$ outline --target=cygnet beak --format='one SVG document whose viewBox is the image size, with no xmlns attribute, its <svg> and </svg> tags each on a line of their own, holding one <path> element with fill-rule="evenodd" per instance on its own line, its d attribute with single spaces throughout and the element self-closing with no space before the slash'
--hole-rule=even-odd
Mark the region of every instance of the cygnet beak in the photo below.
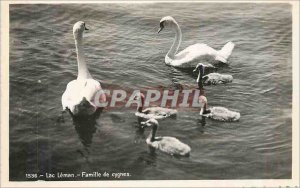
<svg viewBox="0 0 300 188">
<path fill-rule="evenodd" d="M 158 32 L 156 33 L 160 33 L 160 30 L 161 32 L 163 28 L 159 28 Z"/>
<path fill-rule="evenodd" d="M 147 127 L 151 126 L 151 123 L 149 123 L 149 120 L 145 122 L 141 122 L 141 125 L 147 126 Z"/>
<path fill-rule="evenodd" d="M 145 129 L 143 128 L 147 127 L 152 126 L 147 122 L 148 121 L 144 122 L 141 122 L 141 128 Z"/>
<path fill-rule="evenodd" d="M 161 30 L 162 31 L 164 27 L 163 22 L 160 22 L 160 27 L 158 31 L 159 34 Z"/>
<path fill-rule="evenodd" d="M 197 70 L 199 68 L 197 67 L 196 67 L 193 71 L 194 74 Z"/>
</svg>

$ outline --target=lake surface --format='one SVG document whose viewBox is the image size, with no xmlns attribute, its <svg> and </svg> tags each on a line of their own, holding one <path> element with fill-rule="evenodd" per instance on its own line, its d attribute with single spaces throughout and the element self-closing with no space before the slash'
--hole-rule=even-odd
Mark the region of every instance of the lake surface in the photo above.
<svg viewBox="0 0 300 188">
<path fill-rule="evenodd" d="M 287 4 L 260 4 L 168 3 L 148 3 L 146 4 L 94 4 L 10 5 L 10 57 L 9 156 L 9 177 L 11 181 L 37 180 L 26 178 L 26 173 L 57 173 L 106 172 L 110 173 L 123 172 L 130 173 L 129 177 L 90 178 L 92 179 L 143 180 L 193 179 L 197 180 L 216 179 L 291 179 L 292 151 L 292 25 L 291 5 Z M 168 119 L 161 121 L 157 135 L 173 136 L 188 144 L 193 149 L 189 158 L 172 157 L 159 151 L 150 152 L 145 140 L 150 130 L 141 131 L 137 128 L 138 124 L 134 108 L 118 107 L 104 110 L 98 120 L 85 120 L 74 122 L 68 114 L 65 115 L 65 122 L 57 121 L 62 109 L 61 104 L 61 97 L 68 82 L 76 78 L 77 74 L 76 54 L 72 32 L 73 24 L 80 20 L 84 21 L 89 29 L 84 35 L 84 47 L 89 69 L 94 78 L 101 81 L 103 88 L 135 89 L 146 88 L 160 88 L 167 89 L 179 86 L 185 88 L 196 87 L 195 81 L 196 77 L 191 70 L 176 69 L 165 65 L 164 58 L 173 41 L 174 33 L 166 29 L 157 34 L 160 18 L 169 15 L 173 16 L 181 26 L 183 38 L 180 50 L 195 43 L 205 43 L 216 49 L 220 49 L 228 41 L 233 41 L 236 45 L 229 61 L 231 65 L 219 68 L 218 72 L 232 75 L 235 79 L 231 84 L 205 87 L 210 106 L 222 106 L 241 112 L 240 122 L 225 123 L 207 119 L 205 126 L 199 121 L 199 110 L 178 108 L 179 113 L 176 119 Z M 72 180 L 87 180 L 78 177 Z"/>
</svg>

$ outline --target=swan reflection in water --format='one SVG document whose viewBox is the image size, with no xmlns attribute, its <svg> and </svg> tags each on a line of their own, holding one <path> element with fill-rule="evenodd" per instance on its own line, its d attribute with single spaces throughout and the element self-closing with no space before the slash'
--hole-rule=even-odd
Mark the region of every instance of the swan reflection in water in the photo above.
<svg viewBox="0 0 300 188">
<path fill-rule="evenodd" d="M 145 143 L 146 135 L 145 137 L 144 130 L 145 130 L 143 126 L 141 126 L 141 122 L 143 121 L 143 118 L 139 117 L 137 119 L 137 123 L 135 125 L 135 134 L 134 143 Z"/>
<path fill-rule="evenodd" d="M 154 148 L 148 146 L 149 152 L 144 151 L 139 153 L 138 155 L 138 159 L 137 157 L 136 162 L 141 163 L 145 163 L 147 165 L 155 166 L 156 164 L 157 155 Z M 137 143 L 141 143 L 146 145 L 146 137 L 144 131 L 145 133 L 145 128 L 142 126 L 140 126 L 140 121 L 137 127 L 136 125 L 135 139 L 134 141 L 137 145 Z"/>
<path fill-rule="evenodd" d="M 187 78 L 184 77 L 189 77 L 195 79 L 197 78 L 198 74 L 195 73 L 193 67 L 181 68 L 174 67 L 170 67 L 169 76 L 170 79 L 171 77 L 171 82 L 172 82 L 170 87 L 171 89 L 180 90 L 185 89 L 183 85 L 180 84 L 180 83 Z M 203 76 L 207 75 L 208 74 L 217 72 L 219 66 L 213 66 L 209 64 L 210 65 L 207 65 L 203 71 Z M 207 62 L 208 61 L 204 61 L 202 62 Z M 199 61 L 201 62 L 203 61 Z M 217 65 L 219 65 L 218 63 Z M 226 66 L 228 66 L 227 64 Z"/>
<path fill-rule="evenodd" d="M 142 125 L 142 122 L 146 119 L 140 118 L 139 117 L 137 123 L 139 124 L 137 125 L 136 126 L 135 138 L 134 142 L 137 143 L 141 143 L 146 144 L 146 141 L 145 141 L 147 137 L 146 138 L 145 131 L 145 127 L 146 126 Z M 149 148 L 150 155 L 152 156 L 156 155 L 155 153 L 155 149 L 151 147 L 147 147 Z"/>
<path fill-rule="evenodd" d="M 203 116 L 202 118 L 198 119 L 198 123 L 199 127 L 198 125 L 199 133 L 200 131 L 203 135 L 206 123 L 206 117 Z"/>
<path fill-rule="evenodd" d="M 146 152 L 144 151 L 139 153 L 138 156 L 138 157 L 135 162 L 135 163 L 139 163 L 139 164 L 143 163 L 147 165 L 154 166 L 156 166 L 157 155 L 155 151 L 155 149 L 152 150 L 154 151 Z"/>
<path fill-rule="evenodd" d="M 98 121 L 103 110 L 103 108 L 99 108 L 92 116 L 83 116 L 73 117 L 73 124 L 81 142 L 85 148 L 89 148 L 91 145 L 93 136 L 97 129 L 96 127 L 97 123 L 97 119 Z"/>
<path fill-rule="evenodd" d="M 200 128 L 200 132 L 203 133 L 204 133 L 204 128 L 206 124 L 206 117 L 204 116 L 200 116 L 200 119 L 198 119 L 198 124 L 202 125 L 198 128 Z M 205 90 L 203 86 L 203 84 L 198 84 L 199 89 L 198 87 L 199 91 L 200 89 L 200 95 L 204 95 L 205 94 Z"/>
</svg>

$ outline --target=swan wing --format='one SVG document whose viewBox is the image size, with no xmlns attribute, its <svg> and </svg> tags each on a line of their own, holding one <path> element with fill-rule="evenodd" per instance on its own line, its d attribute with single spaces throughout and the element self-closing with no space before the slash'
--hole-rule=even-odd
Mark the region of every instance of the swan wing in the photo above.
<svg viewBox="0 0 300 188">
<path fill-rule="evenodd" d="M 63 110 L 65 110 L 67 108 L 69 108 L 72 113 L 76 104 L 80 103 L 80 102 L 82 98 L 80 96 L 80 91 L 78 85 L 79 85 L 77 80 L 74 80 L 68 83 L 65 91 L 62 96 L 62 102 Z"/>
<path fill-rule="evenodd" d="M 137 112 L 136 111 L 135 116 L 145 119 L 152 119 L 152 118 L 157 120 L 166 118 L 167 117 L 169 116 L 157 115 L 150 113 L 147 114 L 143 113 Z"/>
<path fill-rule="evenodd" d="M 172 115 L 177 114 L 177 110 L 173 109 L 166 108 L 160 107 L 148 107 L 150 108 L 145 108 L 147 109 L 143 110 L 144 113 L 147 112 L 147 114 L 154 114 L 160 116 L 158 115 L 164 116 L 168 116 Z"/>
<path fill-rule="evenodd" d="M 68 83 L 68 84 L 65 91 L 62 96 L 62 103 L 63 109 L 64 111 L 67 107 L 68 108 L 73 112 L 76 105 L 80 104 L 84 97 L 91 105 L 95 106 L 94 101 L 95 94 L 101 89 L 101 86 L 99 82 L 95 80 L 91 79 L 86 79 L 84 80 L 74 80 Z"/>
<path fill-rule="evenodd" d="M 203 43 L 198 43 L 188 47 L 177 54 L 176 53 L 175 57 L 171 63 L 172 66 L 179 66 L 183 67 L 188 66 L 194 66 L 193 62 L 197 63 L 195 62 L 200 59 L 215 58 L 217 51 L 207 45 Z"/>
<path fill-rule="evenodd" d="M 217 73 L 210 73 L 210 74 L 203 76 L 204 82 L 204 84 L 210 85 L 211 84 L 215 85 L 218 84 L 227 83 L 232 82 L 233 78 L 232 75 L 221 74 Z"/>
<path fill-rule="evenodd" d="M 82 87 L 85 87 L 81 90 L 83 91 L 82 94 L 83 97 L 86 97 L 87 100 L 92 101 L 94 100 L 94 97 L 96 93 L 100 90 L 101 90 L 101 86 L 99 82 L 93 79 L 87 79 L 85 85 Z"/>
<path fill-rule="evenodd" d="M 210 118 L 220 121 L 238 121 L 240 118 L 240 113 L 238 112 L 232 111 L 224 107 L 212 107 L 211 109 L 210 107 L 211 113 L 209 115 Z"/>
<path fill-rule="evenodd" d="M 160 149 L 162 151 L 172 155 L 187 155 L 189 154 L 191 150 L 189 146 L 183 143 L 176 138 L 172 137 L 166 137 L 168 136 L 160 138 L 160 141 L 154 141 L 158 143 L 158 149 Z"/>
</svg>

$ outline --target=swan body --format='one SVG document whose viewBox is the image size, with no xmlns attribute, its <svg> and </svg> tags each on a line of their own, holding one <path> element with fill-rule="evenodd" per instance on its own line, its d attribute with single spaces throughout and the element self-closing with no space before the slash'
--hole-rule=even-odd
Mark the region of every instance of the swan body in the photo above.
<svg viewBox="0 0 300 188">
<path fill-rule="evenodd" d="M 165 59 L 165 63 L 168 65 L 176 67 L 191 67 L 195 66 L 195 63 L 203 58 L 208 57 L 206 56 L 211 57 L 218 61 L 220 61 L 227 64 L 227 60 L 231 54 L 234 47 L 234 43 L 230 42 L 226 43 L 222 49 L 220 50 L 216 50 L 206 44 L 202 43 L 198 43 L 190 46 L 178 53 L 177 52 L 181 43 L 182 37 L 181 29 L 180 28 L 178 24 L 174 18 L 170 16 L 166 16 L 160 20 L 160 28 L 158 32 L 158 33 L 166 27 L 170 27 L 171 29 L 175 30 L 176 36 L 175 34 L 175 39 L 168 53 L 166 54 Z"/>
<path fill-rule="evenodd" d="M 208 110 L 210 110 L 210 113 L 205 115 L 206 117 L 219 121 L 229 122 L 232 121 L 238 121 L 240 118 L 240 114 L 239 112 L 235 112 L 228 109 L 224 107 L 219 107 L 215 106 L 217 107 L 212 107 Z"/>
<path fill-rule="evenodd" d="M 233 78 L 232 75 L 223 74 L 215 73 L 211 73 L 207 75 L 206 75 L 203 77 L 204 81 L 203 83 L 206 85 L 210 85 L 223 84 L 232 82 Z"/>
<path fill-rule="evenodd" d="M 168 117 L 173 117 L 177 115 L 177 110 L 173 109 L 171 109 L 160 107 L 150 107 L 143 110 L 145 98 L 144 94 L 140 93 L 139 94 L 136 98 L 137 99 L 141 100 L 141 105 L 138 105 L 137 110 L 138 111 L 134 114 L 138 117 L 145 119 L 164 119 Z"/>
<path fill-rule="evenodd" d="M 163 119 L 169 117 L 178 115 L 177 114 L 177 110 L 165 108 L 159 107 L 150 107 L 145 109 L 141 112 L 138 112 L 138 110 L 135 114 L 136 116 L 141 117 L 145 119 L 152 119 L 150 118 L 157 119 Z"/>
<path fill-rule="evenodd" d="M 69 110 L 73 116 L 82 115 L 92 115 L 98 108 L 94 100 L 95 95 L 98 91 L 102 90 L 101 85 L 98 81 L 94 80 L 88 70 L 84 57 L 83 49 L 82 45 L 83 39 L 83 34 L 84 30 L 89 30 L 85 27 L 85 23 L 81 21 L 74 24 L 73 31 L 74 36 L 77 55 L 78 71 L 78 75 L 77 79 L 72 81 L 68 83 L 65 91 L 62 96 L 62 104 L 63 110 Z M 106 99 L 104 94 L 101 94 L 99 101 L 103 103 Z"/>
<path fill-rule="evenodd" d="M 232 75 L 225 74 L 213 73 L 208 74 L 204 76 L 204 72 L 207 68 L 207 66 L 201 63 L 199 63 L 193 71 L 194 72 L 198 71 L 199 72 L 198 74 L 197 83 L 202 82 L 199 84 L 210 85 L 223 84 L 228 83 L 233 81 L 233 79 Z"/>
<path fill-rule="evenodd" d="M 224 107 L 219 107 L 219 106 L 208 108 L 207 105 L 207 98 L 203 95 L 202 94 L 199 98 L 199 101 L 201 105 L 200 115 L 203 116 L 219 121 L 238 121 L 240 118 L 240 113 L 238 112 L 232 111 Z"/>
<path fill-rule="evenodd" d="M 176 138 L 167 136 L 159 137 L 155 137 L 156 132 L 159 124 L 158 124 L 157 120 L 153 119 L 149 119 L 148 121 L 144 122 L 142 122 L 142 124 L 148 126 L 152 126 L 152 129 L 147 139 L 146 138 L 146 143 L 151 147 L 155 149 L 157 149 L 161 151 L 171 155 L 182 156 L 189 156 L 191 149 L 188 145 L 183 143 L 179 140 Z"/>
</svg>

